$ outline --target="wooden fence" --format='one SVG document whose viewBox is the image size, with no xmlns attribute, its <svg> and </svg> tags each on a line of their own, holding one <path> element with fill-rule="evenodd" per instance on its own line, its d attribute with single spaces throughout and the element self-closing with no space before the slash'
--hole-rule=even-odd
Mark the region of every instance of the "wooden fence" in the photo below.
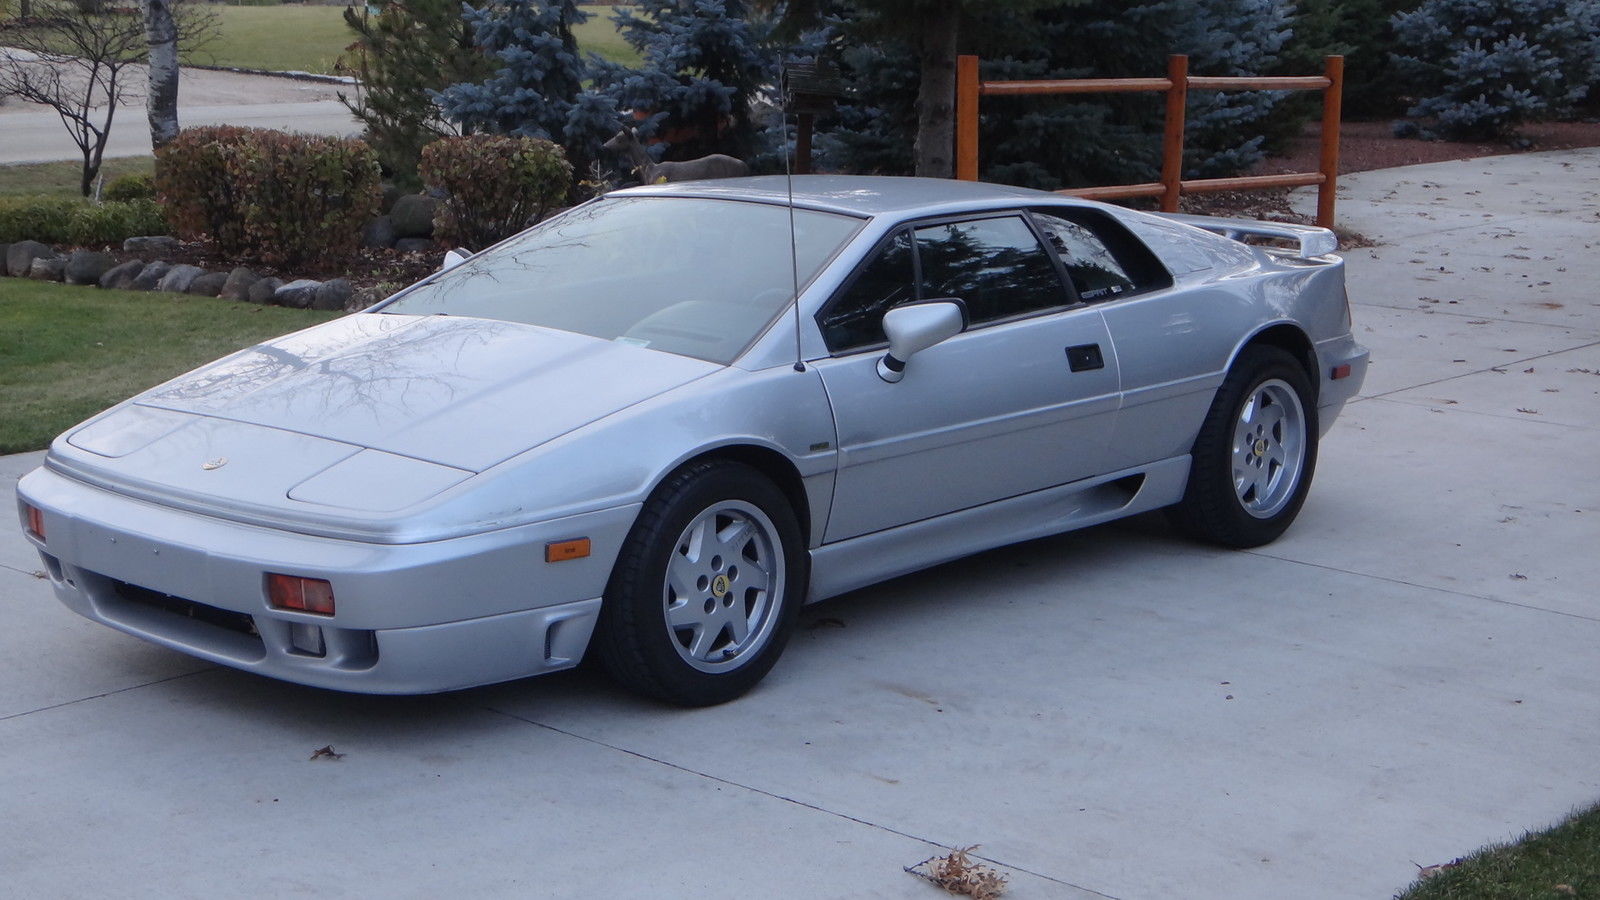
<svg viewBox="0 0 1600 900">
<path fill-rule="evenodd" d="M 1330 228 L 1334 222 L 1344 62 L 1343 56 L 1327 56 L 1323 76 L 1217 77 L 1189 76 L 1187 55 L 1170 56 L 1166 78 L 1082 79 L 1015 81 L 980 81 L 978 56 L 958 57 L 956 104 L 956 178 L 977 181 L 979 98 L 997 96 L 1143 92 L 1166 93 L 1161 177 L 1159 182 L 1063 190 L 1059 193 L 1095 199 L 1159 197 L 1162 211 L 1176 211 L 1180 195 L 1205 192 L 1318 185 L 1317 225 Z M 1187 93 L 1192 89 L 1227 91 L 1260 90 L 1315 90 L 1323 92 L 1323 107 L 1320 164 L 1317 172 L 1188 180 L 1181 178 Z"/>
</svg>

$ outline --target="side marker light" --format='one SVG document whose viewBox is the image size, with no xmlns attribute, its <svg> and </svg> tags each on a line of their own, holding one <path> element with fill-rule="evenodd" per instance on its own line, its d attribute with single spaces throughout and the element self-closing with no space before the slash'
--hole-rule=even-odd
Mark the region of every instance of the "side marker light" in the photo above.
<svg viewBox="0 0 1600 900">
<path fill-rule="evenodd" d="M 1352 369 L 1350 364 L 1342 364 L 1332 368 L 1331 377 L 1334 381 L 1347 377 L 1351 374 Z"/>
<path fill-rule="evenodd" d="M 550 563 L 580 559 L 591 555 L 591 541 L 587 537 L 548 543 L 545 548 L 545 562 Z"/>
<path fill-rule="evenodd" d="M 28 532 L 42 542 L 46 540 L 45 528 L 42 511 L 30 505 L 24 504 L 24 508 L 26 512 L 26 527 Z"/>
</svg>

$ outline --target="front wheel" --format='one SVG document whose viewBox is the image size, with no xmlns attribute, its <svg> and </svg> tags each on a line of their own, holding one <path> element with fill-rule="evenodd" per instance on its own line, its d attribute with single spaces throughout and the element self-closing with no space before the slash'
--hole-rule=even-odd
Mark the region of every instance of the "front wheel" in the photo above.
<svg viewBox="0 0 1600 900">
<path fill-rule="evenodd" d="M 734 699 L 749 690 L 768 672 L 785 646 L 806 586 L 806 557 L 798 522 L 784 494 L 758 471 L 737 462 L 713 460 L 690 464 L 669 477 L 647 501 L 620 554 L 604 598 L 596 641 L 601 660 L 615 680 L 637 693 L 685 706 L 711 705 Z"/>
<path fill-rule="evenodd" d="M 1307 496 L 1316 460 L 1318 431 L 1313 391 L 1304 368 L 1288 353 L 1272 346 L 1251 346 L 1242 351 L 1217 394 L 1193 446 L 1191 471 L 1183 499 L 1167 513 L 1176 526 L 1192 535 L 1227 547 L 1246 548 L 1267 544 L 1281 535 L 1293 521 Z"/>
</svg>

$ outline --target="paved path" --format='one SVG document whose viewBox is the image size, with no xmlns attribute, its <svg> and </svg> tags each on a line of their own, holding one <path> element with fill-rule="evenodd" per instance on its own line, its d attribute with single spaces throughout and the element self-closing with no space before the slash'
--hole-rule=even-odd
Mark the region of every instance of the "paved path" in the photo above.
<svg viewBox="0 0 1600 900">
<path fill-rule="evenodd" d="M 183 127 L 220 124 L 250 126 L 339 135 L 358 133 L 363 127 L 335 97 L 344 86 L 289 78 L 185 68 L 180 77 L 180 123 Z M 0 108 L 0 164 L 81 160 L 81 154 L 57 114 L 46 107 L 12 100 Z M 111 157 L 149 155 L 152 151 L 143 99 L 143 69 L 134 65 L 124 77 L 136 96 L 132 102 L 116 110 L 105 155 Z M 0 48 L 0 54 L 19 52 Z"/>
<path fill-rule="evenodd" d="M 1600 431 L 1600 253 L 1600 152 L 1584 151 L 1366 173 L 1346 179 L 1341 210 L 1347 224 L 1385 243 L 1349 254 L 1356 322 L 1375 359 L 1366 392 L 1327 438 L 1310 502 L 1286 538 L 1257 552 L 1219 552 L 1177 540 L 1154 518 L 1007 548 L 878 586 L 811 610 L 782 663 L 749 698 L 714 710 L 675 711 L 625 698 L 586 672 L 436 697 L 386 700 L 319 692 L 211 667 L 80 620 L 55 603 L 14 529 L 0 528 L 0 838 L 0 866 L 14 895 L 251 896 L 264 892 L 354 896 L 627 897 L 943 897 L 899 870 L 948 845 L 976 844 L 1012 876 L 1012 898 L 1388 898 L 1424 865 L 1539 827 L 1600 796 L 1600 670 L 1593 664 L 1600 641 L 1600 482 L 1593 448 Z M 32 455 L 0 460 L 4 485 L 38 461 Z M 335 763 L 308 759 L 328 743 L 347 756 Z"/>
</svg>

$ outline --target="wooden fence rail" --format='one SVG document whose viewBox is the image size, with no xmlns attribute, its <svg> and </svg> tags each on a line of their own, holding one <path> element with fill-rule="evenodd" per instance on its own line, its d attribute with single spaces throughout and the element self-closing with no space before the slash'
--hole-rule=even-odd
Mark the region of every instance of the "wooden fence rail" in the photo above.
<svg viewBox="0 0 1600 900">
<path fill-rule="evenodd" d="M 1153 92 L 1166 94 L 1161 177 L 1158 182 L 1064 190 L 1059 193 L 1095 199 L 1159 197 L 1162 211 L 1177 211 L 1180 195 L 1206 192 L 1318 185 L 1317 225 L 1332 227 L 1335 215 L 1335 195 L 1338 167 L 1344 57 L 1327 56 L 1323 76 L 1200 77 L 1188 75 L 1188 56 L 1171 55 L 1166 78 L 1084 79 L 1018 81 L 980 81 L 978 57 L 965 55 L 958 58 L 956 109 L 956 178 L 966 180 L 978 180 L 978 122 L 980 97 L 1101 93 Z M 1317 172 L 1188 180 L 1181 178 L 1187 93 L 1190 89 L 1228 91 L 1257 90 L 1315 90 L 1323 93 L 1320 165 Z"/>
</svg>

